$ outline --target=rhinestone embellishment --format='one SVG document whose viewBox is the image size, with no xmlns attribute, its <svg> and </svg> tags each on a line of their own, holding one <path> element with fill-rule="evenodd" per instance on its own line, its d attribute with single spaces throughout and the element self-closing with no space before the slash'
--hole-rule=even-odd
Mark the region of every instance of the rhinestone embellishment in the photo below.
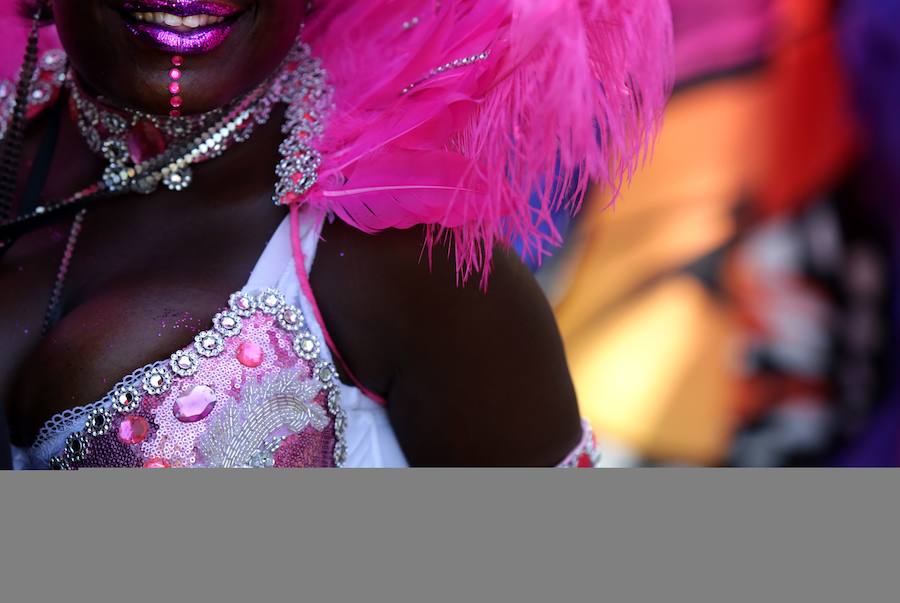
<svg viewBox="0 0 900 603">
<path fill-rule="evenodd" d="M 87 455 L 89 443 L 85 435 L 80 432 L 76 432 L 67 437 L 65 442 L 66 460 L 70 463 L 78 462 L 84 459 Z"/>
<path fill-rule="evenodd" d="M 107 406 L 99 406 L 88 414 L 82 429 L 66 438 L 63 452 L 49 461 L 50 468 L 62 470 L 78 469 L 83 461 L 89 466 L 98 466 L 94 455 L 104 455 L 105 451 L 93 449 L 93 439 L 114 432 L 116 444 L 134 447 L 159 437 L 159 427 L 136 413 L 146 395 L 161 396 L 175 390 L 177 378 L 197 376 L 205 360 L 221 355 L 227 346 L 227 339 L 241 334 L 250 326 L 268 329 L 276 325 L 300 360 L 312 361 L 312 375 L 290 368 L 272 375 L 264 373 L 241 389 L 244 406 L 232 408 L 228 396 L 222 398 L 208 385 L 189 385 L 172 398 L 171 412 L 179 424 L 219 421 L 221 429 L 230 425 L 230 419 L 215 418 L 222 413 L 245 413 L 252 407 L 248 400 L 280 407 L 289 401 L 266 395 L 261 379 L 273 386 L 281 383 L 306 401 L 296 424 L 290 423 L 290 431 L 297 435 L 309 424 L 319 431 L 330 425 L 334 434 L 333 463 L 343 467 L 348 453 L 346 441 L 347 415 L 341 406 L 336 367 L 322 358 L 322 345 L 317 337 L 305 329 L 306 321 L 300 309 L 287 303 L 284 295 L 275 288 L 247 293 L 239 292 L 229 297 L 229 310 L 223 310 L 213 318 L 213 328 L 199 334 L 191 347 L 176 352 L 166 361 L 152 364 L 126 378 L 104 400 Z M 239 466 L 274 467 L 276 455 L 291 435 L 277 432 L 276 418 L 260 407 L 258 415 L 239 416 L 248 429 L 256 430 L 246 454 L 241 453 Z M 234 358 L 229 354 L 229 360 L 247 368 L 262 367 L 267 350 L 256 341 L 257 334 L 251 332 L 235 343 Z M 193 457 L 179 460 L 177 466 L 189 466 L 197 462 Z M 228 449 L 231 440 L 212 437 Z M 324 403 L 314 401 L 320 393 L 327 397 Z M 257 322 L 264 315 L 271 317 L 268 321 Z M 217 402 L 222 402 L 222 411 L 216 410 Z M 279 363 L 287 360 L 279 355 Z M 246 320 L 255 316 L 254 323 Z M 270 329 L 268 337 L 275 337 Z"/>
<path fill-rule="evenodd" d="M 213 358 L 219 355 L 224 351 L 225 345 L 224 339 L 220 334 L 212 330 L 202 332 L 195 337 L 194 347 L 198 354 L 207 358 Z"/>
<path fill-rule="evenodd" d="M 112 395 L 113 401 L 113 410 L 118 413 L 129 413 L 135 411 L 140 404 L 142 397 L 141 393 L 135 388 L 131 386 L 128 386 L 117 389 Z"/>
<path fill-rule="evenodd" d="M 230 311 L 226 311 L 216 315 L 213 320 L 214 328 L 217 332 L 226 337 L 234 337 L 240 334 L 243 326 L 243 322 L 241 318 L 237 313 Z"/>
<path fill-rule="evenodd" d="M 146 374 L 143 380 L 143 387 L 146 392 L 151 395 L 159 395 L 165 392 L 170 388 L 172 381 L 172 375 L 169 371 L 162 367 L 158 367 L 151 370 Z"/>
<path fill-rule="evenodd" d="M 196 374 L 199 369 L 199 358 L 194 352 L 181 350 L 172 355 L 170 361 L 170 367 L 175 374 L 181 377 L 188 377 Z"/>
<path fill-rule="evenodd" d="M 49 460 L 48 467 L 51 471 L 65 471 L 71 469 L 69 462 L 63 458 L 59 457 L 54 457 Z"/>
<path fill-rule="evenodd" d="M 277 316 L 279 324 L 284 330 L 292 333 L 300 330 L 303 326 L 305 321 L 303 316 L 299 309 L 290 305 L 285 305 L 280 311 Z"/>
<path fill-rule="evenodd" d="M 337 374 L 337 372 L 333 364 L 326 362 L 320 362 L 315 369 L 315 374 L 321 383 L 327 387 L 334 387 L 335 385 L 334 380 Z"/>
<path fill-rule="evenodd" d="M 268 289 L 260 293 L 257 302 L 257 307 L 264 313 L 270 315 L 277 315 L 285 305 L 285 299 L 283 294 L 274 289 Z"/>
<path fill-rule="evenodd" d="M 240 292 L 232 294 L 229 300 L 229 306 L 232 312 L 233 312 L 239 316 L 245 318 L 252 316 L 256 309 L 256 300 L 252 297 Z"/>
<path fill-rule="evenodd" d="M 320 351 L 320 345 L 318 339 L 308 332 L 304 332 L 299 334 L 295 337 L 293 347 L 295 352 L 301 359 L 308 360 L 314 360 L 319 357 Z"/>
<path fill-rule="evenodd" d="M 113 419 L 111 414 L 105 407 L 100 407 L 90 413 L 85 424 L 85 429 L 91 436 L 96 437 L 102 436 L 109 432 Z"/>
</svg>

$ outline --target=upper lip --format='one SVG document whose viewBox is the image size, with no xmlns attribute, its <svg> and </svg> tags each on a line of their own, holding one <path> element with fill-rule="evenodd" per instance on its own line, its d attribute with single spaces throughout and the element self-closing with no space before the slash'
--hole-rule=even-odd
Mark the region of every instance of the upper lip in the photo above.
<svg viewBox="0 0 900 603">
<path fill-rule="evenodd" d="M 242 11 L 241 7 L 225 0 L 127 0 L 123 4 L 123 10 L 130 12 L 164 12 L 183 17 L 202 15 L 208 15 L 222 17 L 230 17 Z"/>
</svg>

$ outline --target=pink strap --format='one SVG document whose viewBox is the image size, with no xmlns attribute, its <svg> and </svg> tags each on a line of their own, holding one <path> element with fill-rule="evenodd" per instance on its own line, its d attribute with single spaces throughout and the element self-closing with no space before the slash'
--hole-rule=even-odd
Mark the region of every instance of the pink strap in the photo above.
<svg viewBox="0 0 900 603">
<path fill-rule="evenodd" d="M 342 367 L 355 386 L 365 395 L 380 404 L 386 405 L 386 399 L 366 388 L 350 369 L 348 365 L 338 350 L 326 326 L 312 290 L 308 273 L 305 266 L 305 256 L 302 249 L 299 227 L 300 207 L 296 204 L 291 204 L 290 212 L 291 241 L 297 276 L 303 293 L 311 305 L 314 315 L 320 326 L 326 343 L 331 351 L 334 358 Z"/>
</svg>

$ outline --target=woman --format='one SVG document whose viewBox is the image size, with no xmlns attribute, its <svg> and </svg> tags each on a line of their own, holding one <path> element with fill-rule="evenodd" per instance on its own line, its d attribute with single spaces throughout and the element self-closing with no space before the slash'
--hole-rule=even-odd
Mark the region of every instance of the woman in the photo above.
<svg viewBox="0 0 900 603">
<path fill-rule="evenodd" d="M 64 51 L 35 56 L 33 34 L 6 129 L 1 204 L 8 212 L 0 281 L 0 324 L 5 339 L 0 384 L 19 467 L 246 467 L 458 465 L 585 466 L 597 462 L 590 433 L 582 424 L 553 315 L 527 270 L 505 248 L 519 240 L 536 255 L 555 239 L 537 234 L 564 193 L 573 192 L 576 208 L 589 177 L 615 187 L 633 166 L 655 124 L 666 93 L 669 17 L 663 0 L 382 2 L 286 2 L 275 0 L 54 0 L 26 6 L 35 23 L 52 21 Z M 553 169 L 576 176 L 544 188 L 536 210 L 527 197 Z"/>
</svg>

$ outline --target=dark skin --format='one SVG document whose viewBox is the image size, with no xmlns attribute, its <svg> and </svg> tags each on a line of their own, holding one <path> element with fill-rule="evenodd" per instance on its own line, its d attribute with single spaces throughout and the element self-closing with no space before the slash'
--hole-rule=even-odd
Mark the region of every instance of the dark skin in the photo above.
<svg viewBox="0 0 900 603">
<path fill-rule="evenodd" d="M 553 466 L 562 460 L 580 438 L 577 403 L 554 318 L 545 298 L 520 260 L 500 249 L 496 252 L 488 291 L 482 291 L 476 282 L 457 287 L 456 267 L 444 248 L 436 248 L 431 266 L 422 252 L 422 230 L 390 231 L 371 237 L 338 221 L 326 224 L 310 279 L 327 326 L 348 365 L 340 368 L 345 383 L 349 369 L 367 388 L 383 396 L 402 449 L 413 466 Z M 285 211 L 270 204 L 280 132 L 277 118 L 247 142 L 195 170 L 195 183 L 184 192 L 159 191 L 149 196 L 127 196 L 90 207 L 63 295 L 63 318 L 46 337 L 40 337 L 40 325 L 63 248 L 67 224 L 61 223 L 24 236 L 0 261 L 0 292 L 0 317 L 4 354 L 0 355 L 0 384 L 14 444 L 28 445 L 45 419 L 66 409 L 101 398 L 121 377 L 188 344 L 198 330 L 205 329 L 230 292 L 240 289 Z M 113 33 L 103 39 L 107 54 L 128 57 L 129 66 L 112 61 L 95 71 L 96 37 L 78 33 L 111 27 L 110 0 L 54 0 L 53 7 L 62 38 L 80 76 L 106 97 L 149 111 L 159 111 L 169 96 L 153 92 L 167 57 L 157 49 L 140 47 L 134 38 Z M 245 8 L 249 22 L 236 31 L 267 30 L 267 35 L 252 41 L 234 38 L 208 56 L 193 57 L 184 96 L 192 111 L 207 110 L 258 84 L 257 69 L 247 76 L 245 49 L 275 66 L 285 54 L 302 20 L 305 3 L 274 0 L 234 0 Z M 74 124 L 64 117 L 45 198 L 61 197 L 98 178 L 103 163 L 89 152 Z M 47 122 L 44 117 L 31 125 L 25 158 L 33 158 Z"/>
</svg>

